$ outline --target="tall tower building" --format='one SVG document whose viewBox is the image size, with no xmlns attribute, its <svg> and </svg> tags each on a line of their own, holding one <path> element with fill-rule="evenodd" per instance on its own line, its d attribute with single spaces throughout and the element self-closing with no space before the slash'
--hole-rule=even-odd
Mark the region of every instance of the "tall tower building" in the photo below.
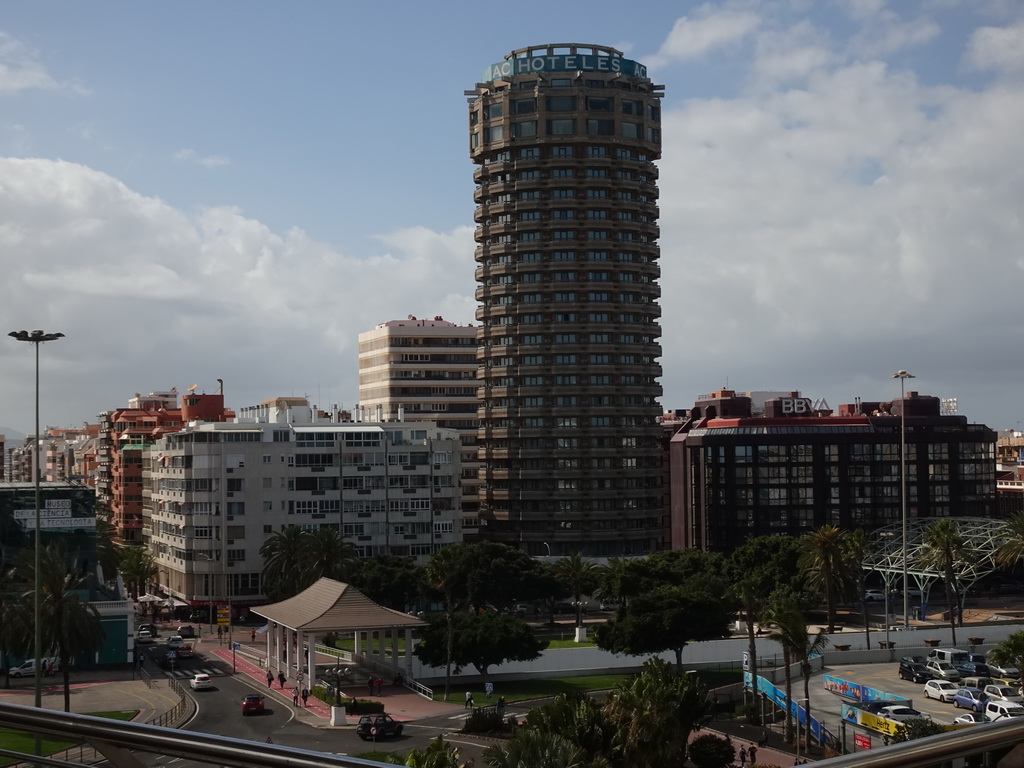
<svg viewBox="0 0 1024 768">
<path fill-rule="evenodd" d="M 648 553 L 665 545 L 659 409 L 660 338 L 657 158 L 661 155 L 660 103 L 663 87 L 652 84 L 643 65 L 606 46 L 555 44 L 516 50 L 486 69 L 469 98 L 470 156 L 477 166 L 475 200 L 480 398 L 481 517 L 487 538 L 521 546 L 528 554 L 557 556 L 578 551 L 590 557 Z"/>
<path fill-rule="evenodd" d="M 479 525 L 478 507 L 479 463 L 477 456 L 477 391 L 476 328 L 472 325 L 457 325 L 438 316 L 431 319 L 421 319 L 410 315 L 407 319 L 388 321 L 359 335 L 359 404 L 366 418 L 386 421 L 433 422 L 439 427 L 458 431 L 461 443 L 461 525 L 463 534 L 472 534 Z"/>
</svg>

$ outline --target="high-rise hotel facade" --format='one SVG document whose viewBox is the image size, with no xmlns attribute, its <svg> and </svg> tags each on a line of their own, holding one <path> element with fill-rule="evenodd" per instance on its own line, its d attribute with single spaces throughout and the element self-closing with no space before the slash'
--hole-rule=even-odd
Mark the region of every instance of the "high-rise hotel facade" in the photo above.
<svg viewBox="0 0 1024 768">
<path fill-rule="evenodd" d="M 475 164 L 476 282 L 480 400 L 481 517 L 488 538 L 520 546 L 530 555 L 563 555 L 578 551 L 592 557 L 643 554 L 666 546 L 660 434 L 660 334 L 657 158 L 661 155 L 660 87 L 651 83 L 644 66 L 605 46 L 559 44 L 518 49 L 487 69 L 469 96 L 470 155 Z"/>
</svg>

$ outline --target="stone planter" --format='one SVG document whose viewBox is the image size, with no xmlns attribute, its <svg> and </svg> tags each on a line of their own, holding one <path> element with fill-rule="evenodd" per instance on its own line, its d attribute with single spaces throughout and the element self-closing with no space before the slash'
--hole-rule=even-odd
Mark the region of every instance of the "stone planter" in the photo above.
<svg viewBox="0 0 1024 768">
<path fill-rule="evenodd" d="M 941 640 L 937 639 L 925 639 L 924 642 L 927 647 L 931 648 L 935 648 L 939 646 Z"/>
<path fill-rule="evenodd" d="M 895 641 L 879 641 L 878 644 L 879 648 L 884 649 L 893 649 L 895 646 Z"/>
<path fill-rule="evenodd" d="M 985 638 L 983 637 L 969 637 L 968 642 L 971 646 L 975 646 L 984 644 Z"/>
</svg>

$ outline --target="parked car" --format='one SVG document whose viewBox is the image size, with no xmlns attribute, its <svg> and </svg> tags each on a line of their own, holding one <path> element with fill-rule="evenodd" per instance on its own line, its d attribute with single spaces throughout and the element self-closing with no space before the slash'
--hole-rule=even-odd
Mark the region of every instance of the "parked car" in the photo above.
<svg viewBox="0 0 1024 768">
<path fill-rule="evenodd" d="M 909 656 L 903 656 L 901 659 L 901 663 L 905 662 L 910 663 L 915 663 L 923 665 L 927 663 L 928 659 L 923 656 L 911 655 Z"/>
<path fill-rule="evenodd" d="M 921 712 L 906 705 L 889 705 L 879 709 L 878 716 L 898 722 L 905 722 L 912 719 L 922 718 L 927 717 Z"/>
<path fill-rule="evenodd" d="M 865 602 L 880 602 L 885 600 L 885 595 L 884 591 L 877 589 L 866 589 L 863 598 Z"/>
<path fill-rule="evenodd" d="M 988 666 L 984 663 L 970 661 L 968 662 L 955 665 L 956 670 L 964 677 L 971 676 L 989 676 L 990 670 Z"/>
<path fill-rule="evenodd" d="M 988 698 L 992 700 L 1013 702 L 1020 704 L 1024 704 L 1024 696 L 1022 696 L 1017 688 L 1006 685 L 991 684 L 985 687 L 984 692 Z"/>
<path fill-rule="evenodd" d="M 933 679 L 934 675 L 922 664 L 918 663 L 904 662 L 900 662 L 899 671 L 899 678 L 917 683 L 925 683 Z"/>
<path fill-rule="evenodd" d="M 155 624 L 149 623 L 143 623 L 138 626 L 138 631 L 146 631 L 150 632 L 153 637 L 158 637 L 159 633 L 158 628 Z"/>
<path fill-rule="evenodd" d="M 152 644 L 157 641 L 150 631 L 146 630 L 140 630 L 136 638 L 136 645 L 145 645 Z"/>
<path fill-rule="evenodd" d="M 1011 666 L 1006 666 L 1004 667 L 990 662 L 988 665 L 990 676 L 995 677 L 1018 680 L 1021 676 L 1021 672 L 1018 668 Z"/>
<path fill-rule="evenodd" d="M 30 659 L 15 667 L 12 667 L 9 671 L 9 675 L 14 678 L 27 677 L 34 677 L 36 673 L 35 659 Z M 53 658 L 44 658 L 41 660 L 45 671 L 45 666 L 53 664 L 53 671 L 58 671 L 60 667 L 59 660 L 54 656 Z"/>
<path fill-rule="evenodd" d="M 960 683 L 961 687 L 968 688 L 975 688 L 981 690 L 983 690 L 986 686 L 997 682 L 993 678 L 985 676 L 968 676 L 962 678 Z"/>
<path fill-rule="evenodd" d="M 977 688 L 965 687 L 958 690 L 953 698 L 954 707 L 959 708 L 966 708 L 978 713 L 982 712 L 987 701 L 987 697 L 983 690 Z"/>
<path fill-rule="evenodd" d="M 935 660 L 934 659 L 927 662 L 926 669 L 931 672 L 934 677 L 956 682 L 960 680 L 960 675 L 952 664 L 948 662 Z"/>
<path fill-rule="evenodd" d="M 265 697 L 258 695 L 246 695 L 242 701 L 242 716 L 248 715 L 263 714 L 265 711 Z"/>
<path fill-rule="evenodd" d="M 176 651 L 182 648 L 185 644 L 184 639 L 178 635 L 174 635 L 168 639 L 167 644 L 168 650 L 174 650 Z"/>
<path fill-rule="evenodd" d="M 403 723 L 394 720 L 390 715 L 384 713 L 371 715 L 363 715 L 357 724 L 356 733 L 362 740 L 376 739 L 388 736 L 400 737 L 403 730 Z"/>
<path fill-rule="evenodd" d="M 955 684 L 947 680 L 943 680 L 933 679 L 924 684 L 924 694 L 926 698 L 933 698 L 945 703 L 951 702 L 959 689 Z"/>
<path fill-rule="evenodd" d="M 971 712 L 960 715 L 953 720 L 953 724 L 977 724 L 985 722 L 988 722 L 988 717 L 982 713 L 978 712 Z"/>
<path fill-rule="evenodd" d="M 1005 701 L 988 701 L 986 705 L 984 713 L 990 721 L 997 721 L 1005 718 L 1018 717 L 1024 717 L 1024 707 L 1017 703 Z"/>
<path fill-rule="evenodd" d="M 187 638 L 191 639 L 196 637 L 196 633 L 194 628 L 190 625 L 184 625 L 177 627 L 175 634 L 183 638 Z"/>
<path fill-rule="evenodd" d="M 193 676 L 188 683 L 193 690 L 206 690 L 214 688 L 214 684 L 210 675 L 203 673 L 198 673 Z"/>
</svg>

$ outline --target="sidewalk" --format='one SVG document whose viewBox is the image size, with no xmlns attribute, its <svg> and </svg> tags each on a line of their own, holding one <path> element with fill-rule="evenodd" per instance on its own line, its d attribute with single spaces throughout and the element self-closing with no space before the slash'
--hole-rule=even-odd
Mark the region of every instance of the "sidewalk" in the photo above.
<svg viewBox="0 0 1024 768">
<path fill-rule="evenodd" d="M 293 690 L 297 683 L 294 679 L 287 679 L 283 690 L 275 677 L 272 685 L 268 687 L 266 678 L 267 670 L 244 655 L 235 654 L 236 676 L 247 681 L 261 693 L 279 705 L 293 706 L 297 720 L 315 728 L 330 728 L 331 709 L 329 705 L 311 696 L 305 706 L 300 701 L 297 708 L 293 704 Z M 385 711 L 396 719 L 405 721 L 461 712 L 462 708 L 450 703 L 434 702 L 401 686 L 384 685 L 381 696 L 371 695 L 362 687 L 353 682 L 348 690 L 342 690 L 342 696 L 381 701 L 385 704 Z M 212 651 L 212 655 L 216 657 L 230 668 L 232 663 L 232 653 L 229 649 L 219 648 Z M 347 725 L 337 728 L 354 728 L 359 716 L 349 716 Z M 307 680 L 303 685 L 310 685 Z"/>
</svg>

